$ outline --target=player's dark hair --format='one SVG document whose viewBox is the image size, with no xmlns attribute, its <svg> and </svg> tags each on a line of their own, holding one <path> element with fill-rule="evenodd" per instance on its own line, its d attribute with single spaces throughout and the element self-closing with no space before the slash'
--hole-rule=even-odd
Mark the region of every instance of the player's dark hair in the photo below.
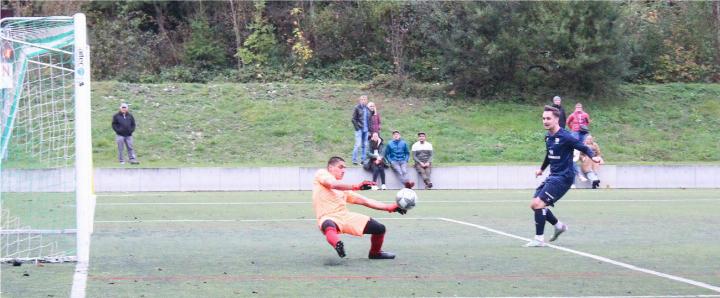
<svg viewBox="0 0 720 298">
<path fill-rule="evenodd" d="M 345 161 L 343 158 L 335 156 L 332 156 L 328 161 L 327 166 L 335 165 L 342 161 L 342 162 L 346 162 Z"/>
<path fill-rule="evenodd" d="M 556 118 L 560 118 L 560 113 L 559 109 L 556 108 L 551 106 L 545 105 L 544 107 L 544 111 L 548 111 L 552 112 L 552 113 Z"/>
<path fill-rule="evenodd" d="M 422 132 L 419 132 L 417 135 L 418 137 L 422 135 L 422 136 L 426 136 L 426 133 Z"/>
</svg>

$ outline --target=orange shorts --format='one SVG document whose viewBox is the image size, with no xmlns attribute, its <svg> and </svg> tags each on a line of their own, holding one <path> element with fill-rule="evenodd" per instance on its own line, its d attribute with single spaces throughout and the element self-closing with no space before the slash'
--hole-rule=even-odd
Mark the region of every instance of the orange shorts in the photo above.
<svg viewBox="0 0 720 298">
<path fill-rule="evenodd" d="M 321 227 L 322 223 L 326 220 L 330 220 L 334 222 L 338 227 L 340 233 L 348 234 L 358 236 L 362 236 L 365 227 L 370 219 L 370 217 L 366 215 L 361 214 L 352 212 L 339 212 L 337 213 L 329 214 L 322 217 L 318 220 L 318 226 Z"/>
</svg>

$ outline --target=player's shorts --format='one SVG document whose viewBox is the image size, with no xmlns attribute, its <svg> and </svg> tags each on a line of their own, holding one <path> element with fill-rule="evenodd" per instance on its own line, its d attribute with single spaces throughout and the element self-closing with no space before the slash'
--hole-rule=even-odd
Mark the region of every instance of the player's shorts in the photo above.
<svg viewBox="0 0 720 298">
<path fill-rule="evenodd" d="M 370 219 L 370 217 L 366 215 L 361 214 L 352 212 L 339 212 L 337 213 L 329 214 L 322 217 L 318 220 L 318 226 L 320 227 L 325 220 L 330 220 L 334 222 L 338 227 L 341 233 L 353 235 L 358 236 L 362 236 L 365 227 Z"/>
<path fill-rule="evenodd" d="M 561 177 L 553 176 L 549 176 L 546 180 L 541 183 L 536 190 L 534 196 L 539 198 L 549 206 L 554 206 L 554 203 L 564 196 L 571 187 L 574 181 L 571 179 L 566 179 Z"/>
</svg>

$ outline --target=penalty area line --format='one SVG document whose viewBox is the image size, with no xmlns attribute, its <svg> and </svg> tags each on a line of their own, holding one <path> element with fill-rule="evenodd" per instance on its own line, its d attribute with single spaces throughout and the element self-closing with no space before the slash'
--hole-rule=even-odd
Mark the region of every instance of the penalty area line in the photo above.
<svg viewBox="0 0 720 298">
<path fill-rule="evenodd" d="M 180 206 L 185 205 L 269 205 L 280 205 L 311 204 L 311 201 L 251 201 L 247 202 L 136 202 L 114 203 L 97 203 L 96 206 L 131 206 L 154 205 L 176 205 Z M 699 198 L 697 199 L 649 199 L 645 200 L 625 199 L 601 199 L 579 200 L 563 200 L 563 203 L 600 203 L 615 202 L 638 203 L 676 202 L 697 202 L 720 201 L 720 198 Z M 432 200 L 422 201 L 423 204 L 449 204 L 466 203 L 473 204 L 496 203 L 526 203 L 530 200 L 450 200 L 444 201 Z"/>
<path fill-rule="evenodd" d="M 621 262 L 604 257 L 571 249 L 551 244 L 547 244 L 548 247 L 563 251 L 582 256 L 628 269 L 649 274 L 660 277 L 684 283 L 703 288 L 720 293 L 720 287 L 697 281 L 677 276 L 656 271 Z M 458 224 L 477 228 L 489 232 L 512 238 L 529 242 L 531 239 L 508 233 L 480 225 L 452 219 L 439 217 L 438 219 L 444 221 Z"/>
<path fill-rule="evenodd" d="M 173 223 L 196 222 L 238 222 L 242 223 L 245 222 L 249 223 L 258 222 L 286 222 L 309 221 L 317 221 L 313 218 L 297 218 L 293 219 L 169 219 L 129 220 L 96 220 L 95 223 Z M 422 220 L 437 219 L 435 218 L 407 217 L 400 218 L 381 217 L 377 217 L 374 219 L 383 220 Z"/>
<path fill-rule="evenodd" d="M 646 295 L 642 296 L 518 296 L 496 297 L 485 297 L 488 298 L 713 298 L 720 297 L 720 295 Z"/>
</svg>

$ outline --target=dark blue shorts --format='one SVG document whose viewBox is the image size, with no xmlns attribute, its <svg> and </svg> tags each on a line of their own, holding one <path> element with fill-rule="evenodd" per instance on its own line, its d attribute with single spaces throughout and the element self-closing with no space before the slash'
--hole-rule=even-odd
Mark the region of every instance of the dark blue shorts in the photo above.
<svg viewBox="0 0 720 298">
<path fill-rule="evenodd" d="M 571 179 L 566 179 L 562 177 L 553 176 L 549 176 L 546 180 L 542 182 L 536 190 L 534 196 L 539 198 L 549 206 L 554 206 L 554 203 L 564 196 L 571 187 L 571 186 L 574 181 Z"/>
</svg>

